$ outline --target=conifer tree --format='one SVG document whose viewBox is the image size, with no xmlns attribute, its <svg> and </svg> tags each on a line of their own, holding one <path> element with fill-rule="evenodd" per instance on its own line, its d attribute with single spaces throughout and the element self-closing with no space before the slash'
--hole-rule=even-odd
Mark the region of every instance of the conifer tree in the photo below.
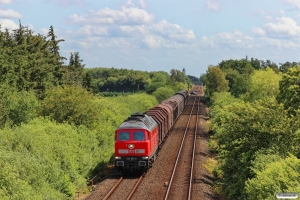
<svg viewBox="0 0 300 200">
<path fill-rule="evenodd" d="M 65 73 L 63 77 L 63 81 L 65 84 L 72 85 L 82 85 L 83 83 L 83 70 L 85 65 L 81 63 L 84 61 L 81 58 L 80 60 L 79 52 L 76 52 L 72 53 L 71 51 L 70 55 L 69 64 L 66 68 L 66 69 Z"/>
<path fill-rule="evenodd" d="M 48 47 L 52 55 L 51 63 L 53 67 L 53 74 L 55 78 L 58 82 L 55 84 L 61 84 L 62 76 L 63 76 L 63 72 L 62 68 L 64 63 L 64 60 L 66 60 L 66 58 L 59 55 L 61 54 L 59 52 L 60 48 L 59 43 L 64 41 L 66 40 L 62 39 L 56 40 L 57 36 L 55 35 L 53 26 L 51 24 L 47 37 L 49 39 L 47 42 Z"/>
</svg>

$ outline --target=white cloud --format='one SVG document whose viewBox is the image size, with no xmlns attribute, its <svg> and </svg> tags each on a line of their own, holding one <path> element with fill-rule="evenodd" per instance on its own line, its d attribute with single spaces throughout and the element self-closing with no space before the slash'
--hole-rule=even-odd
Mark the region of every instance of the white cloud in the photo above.
<svg viewBox="0 0 300 200">
<path fill-rule="evenodd" d="M 20 18 L 18 19 L 22 18 L 22 15 L 16 11 L 9 9 L 5 10 L 0 10 L 0 19 L 1 17 L 6 18 Z"/>
<path fill-rule="evenodd" d="M 282 1 L 292 5 L 293 6 L 299 9 L 300 9 L 300 0 L 284 0 Z"/>
<path fill-rule="evenodd" d="M 142 25 L 140 26 L 120 26 L 119 30 L 127 36 L 136 37 L 134 38 L 142 37 L 149 34 L 149 31 L 147 27 Z"/>
<path fill-rule="evenodd" d="M 54 2 L 62 6 L 78 5 L 82 6 L 86 4 L 84 0 L 44 0 L 44 2 Z"/>
<path fill-rule="evenodd" d="M 127 4 L 123 6 L 122 6 L 121 10 L 114 10 L 107 8 L 97 11 L 93 11 L 93 10 L 86 14 L 80 16 L 76 14 L 70 16 L 71 23 L 80 24 L 100 24 L 104 25 L 111 24 L 117 24 L 121 25 L 128 24 L 136 25 L 141 24 L 145 24 L 150 23 L 154 21 L 154 15 L 150 14 L 146 11 L 142 9 L 132 6 L 130 2 L 127 2 Z"/>
<path fill-rule="evenodd" d="M 254 27 L 253 29 L 252 27 L 252 33 L 257 36 L 265 36 L 266 34 L 266 33 L 263 29 L 258 27 Z"/>
<path fill-rule="evenodd" d="M 140 5 L 142 9 L 145 9 L 147 6 L 145 1 L 143 0 L 139 0 Z"/>
<path fill-rule="evenodd" d="M 279 13 L 280 16 L 283 17 L 285 16 L 285 12 L 282 10 L 280 10 Z"/>
<path fill-rule="evenodd" d="M 176 24 L 172 24 L 164 20 L 157 22 L 154 21 L 154 16 L 143 9 L 134 6 L 131 0 L 130 0 L 118 10 L 107 8 L 97 11 L 89 11 L 88 13 L 81 15 L 75 15 L 70 16 L 71 22 L 80 26 L 80 28 L 69 33 L 70 37 L 76 37 L 82 41 L 89 37 L 97 38 L 95 44 L 102 47 L 107 46 L 126 47 L 130 46 L 133 48 L 148 48 L 152 49 L 157 48 L 176 48 L 183 45 L 190 45 L 194 41 L 196 37 L 193 31 L 184 28 Z"/>
<path fill-rule="evenodd" d="M 264 37 L 258 40 L 257 39 L 257 43 L 260 43 L 260 46 L 271 47 L 273 48 L 276 47 L 276 49 L 295 49 L 300 47 L 300 45 L 299 41 L 295 40 L 287 40 L 279 39 Z"/>
<path fill-rule="evenodd" d="M 108 36 L 108 29 L 104 27 L 98 26 L 94 26 L 88 25 L 83 27 L 82 27 L 75 31 L 75 35 L 76 34 L 80 36 L 88 37 L 93 36 Z"/>
<path fill-rule="evenodd" d="M 206 4 L 207 9 L 212 11 L 216 12 L 220 10 L 220 6 L 217 2 L 213 1 L 207 1 Z"/>
<path fill-rule="evenodd" d="M 280 38 L 299 37 L 300 32 L 300 28 L 294 20 L 288 17 L 279 17 L 276 22 L 271 23 L 267 23 L 264 27 L 268 35 L 272 37 Z"/>
<path fill-rule="evenodd" d="M 18 28 L 20 26 L 17 24 L 12 20 L 6 19 L 2 19 L 0 18 L 1 29 L 2 27 L 3 31 L 6 27 L 8 30 L 13 30 Z"/>
<path fill-rule="evenodd" d="M 44 35 L 47 35 L 49 31 L 47 28 L 41 28 L 39 32 L 40 33 Z"/>
<path fill-rule="evenodd" d="M 9 4 L 13 3 L 13 0 L 0 0 L 0 4 Z"/>
<path fill-rule="evenodd" d="M 150 28 L 151 31 L 163 37 L 168 40 L 174 40 L 178 42 L 184 42 L 182 43 L 188 42 L 192 41 L 191 40 L 196 38 L 193 31 L 191 30 L 186 30 L 178 25 L 169 23 L 165 20 L 164 20 L 160 22 L 152 25 Z"/>
<path fill-rule="evenodd" d="M 221 32 L 213 35 L 209 37 L 205 36 L 201 38 L 200 42 L 200 46 L 207 49 L 213 49 L 211 48 L 218 49 L 230 48 L 237 49 L 248 49 L 253 47 L 254 38 L 251 37 L 238 30 L 234 30 L 233 32 Z"/>
<path fill-rule="evenodd" d="M 150 35 L 146 37 L 143 41 L 147 47 L 152 49 L 157 48 L 159 48 L 161 44 L 161 42 L 162 44 L 164 40 L 160 37 L 158 36 Z"/>
</svg>

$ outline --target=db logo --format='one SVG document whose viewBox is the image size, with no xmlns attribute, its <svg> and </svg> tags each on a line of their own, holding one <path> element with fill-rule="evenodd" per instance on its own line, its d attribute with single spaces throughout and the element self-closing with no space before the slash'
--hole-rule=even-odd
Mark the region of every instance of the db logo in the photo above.
<svg viewBox="0 0 300 200">
<path fill-rule="evenodd" d="M 129 150 L 129 153 L 134 153 L 134 150 Z"/>
</svg>

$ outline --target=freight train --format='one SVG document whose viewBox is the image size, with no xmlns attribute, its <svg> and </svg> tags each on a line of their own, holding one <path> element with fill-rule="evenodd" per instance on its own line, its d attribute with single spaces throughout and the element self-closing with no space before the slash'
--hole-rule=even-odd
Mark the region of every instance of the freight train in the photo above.
<svg viewBox="0 0 300 200">
<path fill-rule="evenodd" d="M 156 158 L 158 152 L 165 141 L 169 131 L 183 110 L 188 100 L 188 91 L 182 90 L 144 113 L 136 113 L 127 118 L 117 129 L 115 132 L 115 168 L 122 173 L 130 171 L 145 171 L 150 168 L 151 168 L 152 164 Z"/>
</svg>

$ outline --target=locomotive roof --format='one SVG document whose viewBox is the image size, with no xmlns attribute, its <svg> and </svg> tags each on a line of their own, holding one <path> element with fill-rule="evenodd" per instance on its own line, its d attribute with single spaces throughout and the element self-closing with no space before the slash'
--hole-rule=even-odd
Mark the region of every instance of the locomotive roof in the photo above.
<svg viewBox="0 0 300 200">
<path fill-rule="evenodd" d="M 146 115 L 148 114 L 140 113 L 136 113 L 134 114 L 133 114 L 125 120 L 124 121 L 118 128 L 119 129 L 128 129 L 132 128 L 141 129 L 145 129 L 151 132 L 157 125 L 156 121 L 150 116 Z"/>
</svg>

